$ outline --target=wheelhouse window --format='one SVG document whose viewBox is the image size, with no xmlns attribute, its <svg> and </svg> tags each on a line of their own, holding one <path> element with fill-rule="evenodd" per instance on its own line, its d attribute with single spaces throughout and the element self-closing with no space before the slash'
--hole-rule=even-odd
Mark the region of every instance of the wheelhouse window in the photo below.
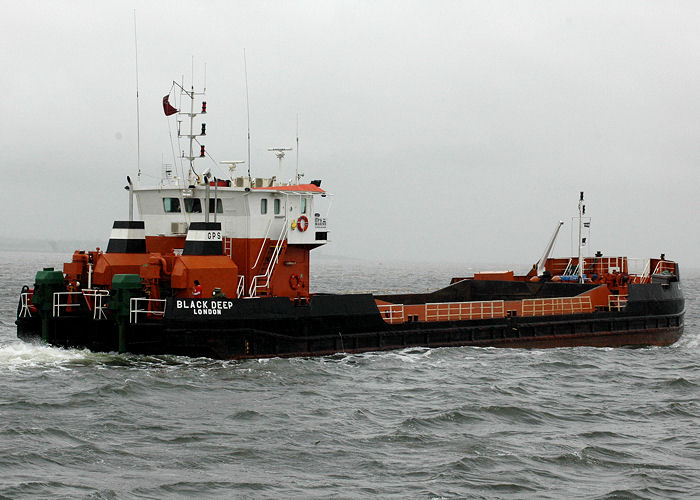
<svg viewBox="0 0 700 500">
<path fill-rule="evenodd" d="M 263 214 L 263 215 L 267 213 L 267 204 L 268 200 L 266 198 L 262 198 L 264 199 L 261 199 L 261 214 Z"/>
<path fill-rule="evenodd" d="M 219 198 L 215 199 L 217 200 L 211 199 L 209 201 L 209 209 L 210 213 L 223 213 L 223 207 L 222 200 Z M 215 202 L 216 204 L 216 211 L 215 208 Z"/>
<path fill-rule="evenodd" d="M 177 198 L 163 198 L 164 211 L 167 213 L 177 213 L 181 212 L 180 200 Z"/>
<path fill-rule="evenodd" d="M 307 208 L 307 199 L 304 197 L 302 197 L 301 200 L 301 212 L 302 214 L 306 214 Z"/>
<path fill-rule="evenodd" d="M 281 211 L 281 200 L 277 198 L 275 198 L 273 203 L 274 209 L 274 213 L 275 215 L 279 215 Z"/>
<path fill-rule="evenodd" d="M 202 213 L 202 206 L 200 198 L 184 198 L 185 205 L 185 209 L 187 213 Z"/>
</svg>

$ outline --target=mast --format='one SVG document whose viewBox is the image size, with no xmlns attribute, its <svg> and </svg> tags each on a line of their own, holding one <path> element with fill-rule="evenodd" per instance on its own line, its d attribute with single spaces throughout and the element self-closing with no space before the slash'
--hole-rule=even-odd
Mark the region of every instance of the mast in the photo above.
<svg viewBox="0 0 700 500">
<path fill-rule="evenodd" d="M 194 163 L 193 150 L 194 142 L 193 138 L 194 118 L 194 87 L 192 83 L 191 87 L 190 106 L 190 114 L 189 116 L 190 120 L 189 149 L 190 171 L 194 173 Z"/>
<path fill-rule="evenodd" d="M 585 213 L 584 196 L 584 192 L 580 192 L 580 197 L 578 205 L 579 214 L 578 243 L 578 267 L 579 283 L 584 283 L 583 271 L 584 267 L 583 248 L 582 230 L 583 226 L 583 216 Z"/>
<path fill-rule="evenodd" d="M 299 116 L 297 113 L 296 128 L 296 167 L 295 180 L 295 184 L 299 184 L 300 177 L 299 174 Z"/>
<path fill-rule="evenodd" d="M 245 83 L 246 102 L 247 124 L 247 155 L 248 175 L 249 183 L 252 180 L 251 175 L 251 144 L 250 121 L 250 114 L 249 99 L 248 86 L 247 63 L 245 48 L 243 50 L 244 65 Z"/>
<path fill-rule="evenodd" d="M 196 92 L 192 83 L 191 90 L 187 90 L 181 85 L 174 81 L 173 84 L 181 89 L 181 95 L 186 95 L 190 100 L 190 108 L 189 112 L 180 112 L 177 114 L 189 116 L 189 133 L 184 135 L 178 126 L 178 137 L 187 137 L 189 141 L 189 155 L 185 155 L 184 150 L 180 157 L 189 161 L 190 167 L 188 174 L 188 180 L 190 185 L 194 184 L 199 177 L 194 167 L 194 162 L 196 158 L 201 158 L 205 157 L 205 146 L 198 142 L 197 138 L 202 137 L 206 135 L 206 124 L 202 122 L 200 134 L 195 133 L 194 123 L 195 117 L 207 113 L 206 101 L 202 101 L 202 107 L 200 112 L 194 112 L 195 97 L 205 95 L 205 91 L 200 92 Z M 199 155 L 195 155 L 195 141 L 200 145 L 200 151 Z"/>
<path fill-rule="evenodd" d="M 129 192 L 129 221 L 134 221 L 133 212 L 133 199 L 134 197 L 133 184 L 129 176 L 126 177 L 127 181 L 127 185 L 126 188 Z"/>
</svg>

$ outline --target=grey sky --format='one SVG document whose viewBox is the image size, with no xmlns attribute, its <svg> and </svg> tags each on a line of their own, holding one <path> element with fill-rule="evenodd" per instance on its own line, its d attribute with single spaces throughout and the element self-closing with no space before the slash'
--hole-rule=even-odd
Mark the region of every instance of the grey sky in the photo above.
<svg viewBox="0 0 700 500">
<path fill-rule="evenodd" d="M 195 84 L 202 85 L 204 62 L 207 68 L 207 149 L 217 160 L 246 159 L 246 120 L 242 49 L 247 53 L 251 117 L 253 176 L 275 176 L 276 161 L 268 146 L 294 146 L 297 112 L 301 131 L 301 168 L 307 180 L 321 178 L 334 197 L 330 218 L 332 243 L 322 252 L 383 260 L 488 261 L 519 264 L 536 261 L 559 218 L 568 222 L 555 249 L 561 255 L 570 253 L 569 220 L 575 214 L 579 190 L 585 190 L 589 215 L 593 217 L 590 251 L 646 257 L 665 252 L 687 267 L 696 267 L 700 239 L 697 189 L 700 160 L 700 2 L 404 2 L 351 1 L 287 2 L 1 2 L 2 118 L 0 167 L 5 183 L 4 205 L 12 208 L 0 236 L 94 239 L 104 246 L 112 221 L 128 215 L 124 176 L 136 174 L 136 123 L 133 10 L 137 11 L 143 180 L 158 181 L 162 162 L 173 163 L 167 124 L 160 101 L 174 79 L 190 82 L 192 55 L 195 59 Z M 285 178 L 293 176 L 294 152 L 286 162 Z"/>
</svg>

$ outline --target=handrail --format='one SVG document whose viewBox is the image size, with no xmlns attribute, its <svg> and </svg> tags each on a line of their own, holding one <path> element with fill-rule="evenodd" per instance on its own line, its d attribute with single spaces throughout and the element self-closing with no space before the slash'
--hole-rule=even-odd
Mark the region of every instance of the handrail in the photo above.
<svg viewBox="0 0 700 500">
<path fill-rule="evenodd" d="M 570 268 L 572 268 L 572 266 L 573 258 L 569 258 L 569 260 L 565 269 L 564 270 L 563 275 L 569 275 L 574 273 L 570 272 Z"/>
<path fill-rule="evenodd" d="M 642 274 L 640 275 L 632 275 L 632 283 L 639 284 L 646 284 L 651 282 L 652 276 L 668 271 L 675 275 L 675 263 L 668 261 L 658 261 L 652 273 L 651 271 L 651 261 L 647 259 L 646 265 Z"/>
<path fill-rule="evenodd" d="M 60 312 L 61 308 L 67 309 L 73 307 L 77 307 L 81 305 L 78 303 L 68 303 L 70 302 L 62 303 L 61 298 L 65 296 L 70 301 L 69 297 L 73 295 L 82 295 L 82 292 L 78 291 L 74 291 L 72 292 L 54 292 L 53 297 L 53 302 L 52 313 L 53 317 L 60 317 Z"/>
<path fill-rule="evenodd" d="M 619 311 L 625 308 L 627 304 L 628 300 L 628 295 L 608 295 L 608 310 L 615 310 Z"/>
<path fill-rule="evenodd" d="M 675 273 L 675 267 L 674 263 L 668 261 L 660 260 L 657 264 L 652 274 L 660 274 L 664 272 L 665 271 L 673 273 Z"/>
<path fill-rule="evenodd" d="M 258 288 L 264 288 L 268 286 L 271 275 L 276 265 L 287 235 L 289 227 L 285 222 L 281 233 L 279 236 L 266 270 L 265 274 L 261 275 L 257 275 L 253 277 L 249 291 L 249 297 L 256 297 Z M 258 279 L 262 279 L 266 279 L 263 285 L 258 285 Z"/>
<path fill-rule="evenodd" d="M 402 323 L 407 320 L 406 312 L 410 313 L 407 318 L 410 322 L 412 313 L 419 313 L 423 315 L 422 321 L 431 322 L 502 318 L 506 317 L 505 303 L 502 299 L 495 301 L 475 301 L 459 302 L 427 303 L 419 310 L 420 305 L 407 311 L 405 304 L 377 304 L 377 309 L 385 322 L 391 324 Z M 416 315 L 416 319 L 421 315 Z"/>
<path fill-rule="evenodd" d="M 453 320 L 501 318 L 506 316 L 505 303 L 502 299 L 493 301 L 475 301 L 457 302 L 429 303 L 425 304 L 425 315 L 426 321 L 442 321 Z"/>
<path fill-rule="evenodd" d="M 83 289 L 82 291 L 83 295 L 86 299 L 86 303 L 93 312 L 93 319 L 108 319 L 104 311 L 105 307 L 103 304 L 103 298 L 109 296 L 110 294 L 109 290 L 97 289 Z M 93 298 L 93 306 L 91 307 L 90 303 L 86 298 Z"/>
<path fill-rule="evenodd" d="M 378 304 L 377 307 L 382 318 L 386 323 L 392 324 L 399 323 L 403 323 L 405 318 L 405 310 L 403 304 Z"/>
<path fill-rule="evenodd" d="M 268 238 L 269 233 L 272 223 L 273 218 L 272 220 L 271 218 L 268 223 L 267 229 L 261 245 L 261 247 L 256 260 L 251 269 L 255 269 L 257 266 L 261 256 L 262 252 L 266 245 Z"/>
<path fill-rule="evenodd" d="M 31 317 L 31 311 L 29 307 L 29 298 L 30 292 L 25 292 L 20 294 L 21 308 L 19 315 L 20 318 Z"/>
<path fill-rule="evenodd" d="M 578 295 L 580 296 L 527 299 L 522 299 L 522 316 L 541 316 L 563 314 L 576 314 L 580 313 L 593 312 L 593 307 L 591 297 L 586 295 Z"/>
<path fill-rule="evenodd" d="M 139 297 L 130 298 L 130 313 L 129 320 L 130 324 L 137 324 L 139 314 L 149 314 L 164 317 L 165 313 L 165 309 L 166 299 L 154 299 Z M 162 304 L 162 310 L 154 310 L 147 308 L 152 304 Z M 146 302 L 146 309 L 139 309 L 138 306 L 139 302 Z"/>
<path fill-rule="evenodd" d="M 630 280 L 631 278 L 631 283 L 638 284 L 645 284 L 651 282 L 651 272 L 650 274 L 651 266 L 651 261 L 648 259 L 646 259 L 644 267 L 641 273 L 637 274 L 629 272 Z M 640 259 L 633 259 L 636 260 L 642 260 Z M 632 260 L 631 258 L 627 260 Z"/>
<path fill-rule="evenodd" d="M 240 298 L 244 295 L 245 291 L 245 276 L 240 274 L 237 287 L 237 298 Z"/>
<path fill-rule="evenodd" d="M 642 273 L 640 282 L 643 283 L 648 283 L 651 279 L 651 261 L 647 259 L 644 269 Z"/>
</svg>

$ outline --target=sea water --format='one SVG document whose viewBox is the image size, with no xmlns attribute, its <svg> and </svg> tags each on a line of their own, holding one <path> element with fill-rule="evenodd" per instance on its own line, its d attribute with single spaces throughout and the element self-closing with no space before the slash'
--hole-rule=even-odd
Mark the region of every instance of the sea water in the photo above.
<svg viewBox="0 0 700 500">
<path fill-rule="evenodd" d="M 477 348 L 411 348 L 398 351 L 308 358 L 228 361 L 170 356 L 140 356 L 62 349 L 17 341 L 14 323 L 20 286 L 31 283 L 37 269 L 69 260 L 71 255 L 5 253 L 0 254 L 0 498 L 229 498 L 233 497 L 556 498 L 694 498 L 700 493 L 700 306 L 700 272 L 682 269 L 687 311 L 685 336 L 672 347 L 631 349 L 567 348 L 544 350 Z M 466 264 L 430 265 L 323 258 L 314 261 L 311 276 L 314 291 L 380 290 L 423 291 L 447 284 L 452 276 L 473 273 Z"/>
</svg>

